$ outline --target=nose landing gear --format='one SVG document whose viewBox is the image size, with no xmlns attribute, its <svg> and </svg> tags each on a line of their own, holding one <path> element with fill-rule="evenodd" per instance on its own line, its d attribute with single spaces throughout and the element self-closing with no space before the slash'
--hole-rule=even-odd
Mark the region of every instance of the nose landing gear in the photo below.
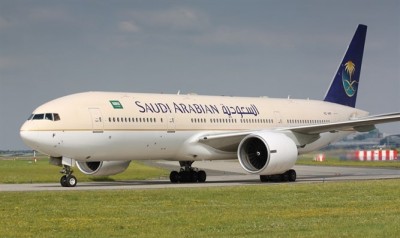
<svg viewBox="0 0 400 238">
<path fill-rule="evenodd" d="M 61 176 L 60 183 L 62 187 L 75 187 L 77 183 L 77 180 L 75 176 L 71 174 L 73 173 L 73 171 L 70 166 L 64 165 L 63 169 L 59 172 L 66 175 Z"/>
</svg>

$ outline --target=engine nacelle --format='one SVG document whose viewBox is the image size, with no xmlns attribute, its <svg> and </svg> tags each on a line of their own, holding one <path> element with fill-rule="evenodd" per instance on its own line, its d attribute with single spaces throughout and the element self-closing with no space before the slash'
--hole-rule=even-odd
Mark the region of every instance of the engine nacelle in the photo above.
<svg viewBox="0 0 400 238">
<path fill-rule="evenodd" d="M 79 170 L 83 173 L 87 175 L 103 176 L 114 175 L 120 173 L 121 173 L 126 170 L 129 165 L 131 161 L 104 161 L 82 162 L 78 162 L 77 160 L 76 164 Z"/>
<path fill-rule="evenodd" d="M 261 131 L 261 132 L 248 135 L 240 142 L 238 149 L 238 155 L 239 161 L 244 170 L 251 174 L 268 175 L 280 174 L 285 172 L 293 167 L 297 159 L 298 153 L 297 147 L 293 140 L 284 134 L 273 132 Z"/>
</svg>

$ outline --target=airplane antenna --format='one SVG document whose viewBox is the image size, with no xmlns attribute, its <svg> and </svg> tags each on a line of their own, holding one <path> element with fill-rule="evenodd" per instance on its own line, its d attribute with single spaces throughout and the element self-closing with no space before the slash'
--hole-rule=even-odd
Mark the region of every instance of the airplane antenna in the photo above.
<svg viewBox="0 0 400 238">
<path fill-rule="evenodd" d="M 180 95 L 180 90 L 178 90 L 177 95 Z"/>
</svg>

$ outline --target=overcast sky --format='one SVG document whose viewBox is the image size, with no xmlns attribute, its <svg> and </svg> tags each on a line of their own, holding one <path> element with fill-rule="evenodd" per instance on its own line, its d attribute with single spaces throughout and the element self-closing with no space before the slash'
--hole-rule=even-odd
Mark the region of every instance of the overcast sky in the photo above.
<svg viewBox="0 0 400 238">
<path fill-rule="evenodd" d="M 350 0 L 329 1 L 309 0 L 298 1 L 236 0 L 165 1 L 80 1 L 38 0 L 34 1 L 0 0 L 0 149 L 27 149 L 19 137 L 19 128 L 35 108 L 49 100 L 69 94 L 86 91 L 121 91 L 136 92 L 191 93 L 214 95 L 287 97 L 319 99 L 323 97 L 358 24 L 368 24 L 368 30 L 357 103 L 357 107 L 369 111 L 373 114 L 400 111 L 400 1 Z M 394 123 L 378 127 L 386 133 L 400 133 L 400 123 Z"/>
</svg>

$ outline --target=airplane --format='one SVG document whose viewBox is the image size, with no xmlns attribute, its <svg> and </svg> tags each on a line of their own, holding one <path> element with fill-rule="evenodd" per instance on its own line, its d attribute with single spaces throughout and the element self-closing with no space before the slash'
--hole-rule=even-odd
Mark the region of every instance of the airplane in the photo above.
<svg viewBox="0 0 400 238">
<path fill-rule="evenodd" d="M 179 162 L 181 169 L 170 173 L 170 181 L 174 183 L 195 182 L 205 182 L 207 176 L 205 171 L 192 167 L 194 161 L 213 160 L 238 160 L 242 168 L 249 174 L 259 175 L 261 183 L 276 179 L 280 181 L 296 181 L 297 175 L 293 168 L 299 155 L 319 149 L 354 132 L 366 132 L 374 129 L 376 124 L 400 121 L 400 112 L 369 116 L 369 112 L 355 108 L 360 76 L 367 26 L 359 24 L 323 100 L 282 99 L 263 97 L 206 96 L 190 94 L 157 94 L 114 92 L 86 92 L 69 95 L 48 102 L 38 107 L 21 127 L 20 135 L 25 144 L 37 151 L 49 155 L 51 164 L 62 167 L 60 183 L 62 187 L 74 187 L 78 183 L 72 168 L 76 166 L 83 174 L 104 176 L 117 174 L 126 170 L 132 160 L 167 160 Z"/>
</svg>

